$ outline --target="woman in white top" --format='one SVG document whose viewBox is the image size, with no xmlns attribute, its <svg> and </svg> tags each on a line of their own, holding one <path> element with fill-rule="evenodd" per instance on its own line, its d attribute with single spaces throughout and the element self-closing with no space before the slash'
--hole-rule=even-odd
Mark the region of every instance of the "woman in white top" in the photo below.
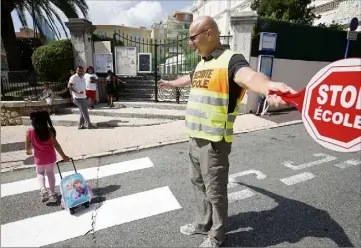
<svg viewBox="0 0 361 248">
<path fill-rule="evenodd" d="M 98 77 L 96 75 L 92 66 L 88 66 L 88 67 L 84 76 L 86 83 L 86 95 L 88 99 L 88 103 L 90 107 L 90 108 L 94 109 L 95 101 L 96 98 L 97 84 L 99 81 Z"/>
</svg>

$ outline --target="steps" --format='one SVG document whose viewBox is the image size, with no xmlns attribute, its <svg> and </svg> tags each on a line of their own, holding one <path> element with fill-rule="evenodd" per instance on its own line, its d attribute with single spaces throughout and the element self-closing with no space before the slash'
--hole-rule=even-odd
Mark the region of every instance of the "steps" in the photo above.
<svg viewBox="0 0 361 248">
<path fill-rule="evenodd" d="M 119 102 L 114 102 L 115 107 L 118 108 L 150 108 L 155 109 L 153 108 L 160 109 L 180 110 L 186 110 L 187 103 L 182 103 L 176 104 L 178 103 L 167 103 L 157 102 L 159 103 L 151 102 L 142 102 L 126 101 L 123 101 Z"/>
<path fill-rule="evenodd" d="M 135 118 L 150 119 L 173 120 L 185 120 L 185 104 L 183 107 L 179 104 L 154 103 L 146 102 L 118 102 L 113 104 L 116 106 L 113 108 L 109 108 L 102 104 L 97 105 L 96 109 L 89 110 L 89 116 L 98 116 L 120 118 Z M 72 114 L 79 115 L 80 113 L 79 109 L 75 107 L 71 108 L 67 108 L 56 110 L 61 114 Z"/>
<path fill-rule="evenodd" d="M 89 113 L 92 124 L 98 127 L 136 127 L 158 125 L 172 122 L 173 121 L 185 119 L 185 114 L 186 104 L 166 103 L 143 102 L 125 101 L 120 102 L 114 102 L 114 108 L 109 108 L 104 104 L 98 104 L 95 109 L 89 109 Z M 80 115 L 80 110 L 76 107 L 71 107 L 69 108 L 62 108 L 56 109 L 56 115 L 52 115 L 51 118 L 54 126 L 78 126 Z M 27 116 L 23 116 L 22 119 L 25 126 L 31 124 L 30 118 Z"/>
</svg>

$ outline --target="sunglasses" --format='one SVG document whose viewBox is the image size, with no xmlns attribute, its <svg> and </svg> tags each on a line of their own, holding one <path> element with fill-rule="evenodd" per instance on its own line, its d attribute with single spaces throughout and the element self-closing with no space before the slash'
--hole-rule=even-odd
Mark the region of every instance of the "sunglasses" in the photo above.
<svg viewBox="0 0 361 248">
<path fill-rule="evenodd" d="M 189 39 L 193 42 L 196 38 L 197 36 L 207 31 L 209 31 L 207 30 L 209 29 L 205 30 L 195 35 L 189 37 Z"/>
</svg>

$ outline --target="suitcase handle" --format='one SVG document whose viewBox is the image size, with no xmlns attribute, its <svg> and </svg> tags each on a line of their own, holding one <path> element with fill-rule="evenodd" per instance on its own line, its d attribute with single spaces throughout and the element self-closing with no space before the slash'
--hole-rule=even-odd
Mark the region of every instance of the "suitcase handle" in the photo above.
<svg viewBox="0 0 361 248">
<path fill-rule="evenodd" d="M 60 178 L 62 179 L 61 171 L 60 170 L 59 163 L 65 162 L 63 161 L 65 160 L 60 160 L 56 162 L 57 167 L 59 172 Z M 72 158 L 70 158 L 71 161 L 74 169 L 75 171 L 76 174 L 77 172 L 74 162 Z"/>
</svg>

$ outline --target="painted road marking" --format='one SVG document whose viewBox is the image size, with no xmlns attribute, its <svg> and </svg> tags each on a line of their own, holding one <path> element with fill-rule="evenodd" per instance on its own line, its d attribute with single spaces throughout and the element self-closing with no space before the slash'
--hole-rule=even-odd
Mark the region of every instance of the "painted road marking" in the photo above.
<svg viewBox="0 0 361 248">
<path fill-rule="evenodd" d="M 318 154 L 313 154 L 314 156 L 319 157 L 324 157 L 324 158 L 311 162 L 299 165 L 293 165 L 294 162 L 292 161 L 288 161 L 284 162 L 284 166 L 285 166 L 294 170 L 299 170 L 317 165 L 319 165 L 323 163 L 325 163 L 336 160 L 337 159 L 336 157 L 321 153 L 316 153 Z"/>
<path fill-rule="evenodd" d="M 348 160 L 334 165 L 337 167 L 343 169 L 353 166 L 361 165 L 361 161 L 360 160 L 352 159 L 350 160 Z"/>
<path fill-rule="evenodd" d="M 304 181 L 309 180 L 315 177 L 317 177 L 312 173 L 308 172 L 304 172 L 296 175 L 281 179 L 279 180 L 281 181 L 287 185 L 291 185 L 299 183 Z"/>
<path fill-rule="evenodd" d="M 72 216 L 68 211 L 64 210 L 50 214 L 42 215 L 14 222 L 1 225 L 1 247 L 37 247 L 51 244 L 84 235 L 91 230 L 92 224 L 92 211 L 96 209 L 97 204 L 93 204 L 87 209 L 80 209 Z M 141 219 L 164 213 L 182 208 L 168 187 L 162 187 L 148 191 L 142 192 L 105 201 L 96 212 L 95 231 Z"/>
<path fill-rule="evenodd" d="M 261 172 L 260 171 L 251 169 L 251 170 L 244 171 L 242 172 L 236 173 L 229 175 L 229 184 L 227 185 L 228 189 L 234 188 L 234 187 L 238 186 L 237 182 L 239 182 L 236 178 L 247 175 L 251 174 L 255 174 L 257 179 L 259 180 L 267 178 L 266 177 L 266 175 Z"/>
<path fill-rule="evenodd" d="M 229 204 L 245 199 L 251 197 L 255 195 L 250 189 L 246 189 L 241 191 L 233 192 L 228 194 L 228 200 Z"/>
<path fill-rule="evenodd" d="M 128 161 L 115 163 L 98 167 L 94 167 L 81 170 L 77 172 L 82 174 L 86 180 L 94 179 L 98 177 L 101 178 L 114 175 L 142 169 L 149 168 L 154 166 L 153 162 L 147 157 L 142 158 Z M 38 181 L 35 177 L 33 178 L 14 182 L 5 184 L 1 184 L 1 197 L 23 193 L 32 191 L 39 190 L 39 186 Z M 62 173 L 63 177 L 74 173 L 74 171 L 71 171 Z M 59 185 L 60 181 L 60 176 L 56 175 L 56 185 Z M 99 172 L 97 171 L 99 167 Z"/>
</svg>

